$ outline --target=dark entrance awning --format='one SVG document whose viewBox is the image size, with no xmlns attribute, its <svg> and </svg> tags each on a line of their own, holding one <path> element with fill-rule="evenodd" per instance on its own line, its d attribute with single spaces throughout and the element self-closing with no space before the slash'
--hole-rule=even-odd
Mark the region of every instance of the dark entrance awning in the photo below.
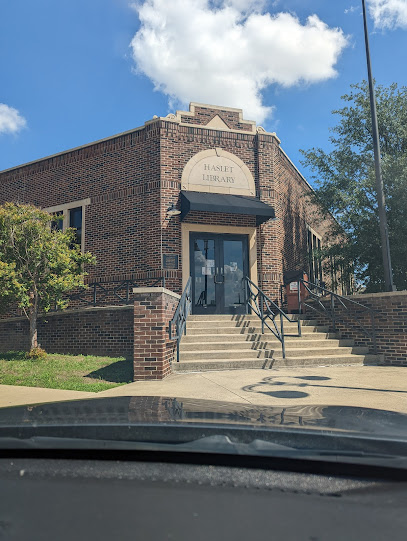
<svg viewBox="0 0 407 541">
<path fill-rule="evenodd" d="M 276 218 L 274 208 L 254 197 L 226 194 L 197 192 L 191 191 L 181 191 L 181 222 L 190 211 L 199 211 L 223 213 L 248 215 L 252 215 L 256 216 L 256 225 L 260 225 L 270 219 Z"/>
</svg>

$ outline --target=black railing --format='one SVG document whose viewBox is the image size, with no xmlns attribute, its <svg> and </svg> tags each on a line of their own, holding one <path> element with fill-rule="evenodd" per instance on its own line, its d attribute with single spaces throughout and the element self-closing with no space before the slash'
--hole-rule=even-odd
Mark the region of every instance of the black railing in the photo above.
<svg viewBox="0 0 407 541">
<path fill-rule="evenodd" d="M 108 296 L 113 300 L 118 300 L 120 304 L 131 304 L 133 300 L 132 296 L 133 288 L 141 287 L 141 285 L 147 287 L 154 287 L 160 285 L 165 286 L 165 277 L 159 277 L 161 278 L 144 279 L 139 281 L 133 280 L 118 280 L 114 281 L 110 280 L 102 281 L 94 281 L 89 283 L 86 288 L 74 294 L 68 295 L 68 300 L 76 300 L 92 306 L 96 306 L 104 301 Z"/>
<path fill-rule="evenodd" d="M 299 315 L 296 321 L 289 318 L 287 314 L 273 301 L 255 284 L 248 278 L 248 277 L 244 277 L 244 281 L 246 285 L 246 302 L 251 312 L 255 313 L 259 318 L 261 322 L 261 331 L 263 335 L 266 326 L 281 343 L 283 359 L 285 357 L 285 337 L 290 336 L 301 337 L 301 321 Z M 298 334 L 285 334 L 284 327 L 284 320 L 297 323 Z M 275 319 L 279 320 L 279 326 Z"/>
<path fill-rule="evenodd" d="M 375 310 L 353 300 L 328 290 L 322 286 L 315 284 L 300 278 L 299 297 L 299 312 L 302 313 L 304 307 L 312 310 L 325 316 L 331 321 L 334 333 L 337 331 L 337 325 L 340 321 L 346 329 L 356 326 L 371 340 L 375 353 L 377 353 L 377 346 L 375 316 Z M 370 330 L 362 322 L 355 312 L 356 309 L 361 312 L 368 315 L 370 322 Z M 347 318 L 342 317 L 341 312 L 342 309 L 346 314 Z"/>
<path fill-rule="evenodd" d="M 179 301 L 179 302 L 172 319 L 169 323 L 169 336 L 170 340 L 177 340 L 177 362 L 179 362 L 179 352 L 181 339 L 184 334 L 186 334 L 186 326 L 187 318 L 190 313 L 192 304 L 192 299 L 191 295 L 192 291 L 191 282 L 191 277 L 189 277 L 188 281 Z"/>
</svg>

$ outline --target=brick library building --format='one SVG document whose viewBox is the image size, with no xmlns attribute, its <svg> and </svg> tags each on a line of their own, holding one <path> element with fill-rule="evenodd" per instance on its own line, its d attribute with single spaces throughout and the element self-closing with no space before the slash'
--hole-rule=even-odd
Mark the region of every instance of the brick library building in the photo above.
<svg viewBox="0 0 407 541">
<path fill-rule="evenodd" d="M 161 378 L 173 371 L 181 346 L 181 360 L 188 350 L 188 332 L 182 341 L 173 339 L 178 325 L 183 332 L 190 327 L 217 328 L 226 322 L 244 321 L 251 312 L 247 299 L 249 290 L 254 298 L 260 291 L 264 298 L 282 308 L 286 298 L 281 291 L 291 275 L 302 274 L 312 283 L 321 283 L 346 293 L 347 286 L 338 282 L 339 273 L 335 270 L 326 272 L 317 256 L 330 224 L 309 197 L 313 190 L 282 149 L 278 137 L 243 117 L 243 110 L 192 103 L 188 112 L 182 111 L 149 120 L 142 127 L 0 172 L 0 203 L 8 201 L 33 204 L 52 213 L 65 215 L 60 227 L 75 227 L 82 250 L 91 251 L 98 263 L 88 269 L 87 289 L 72 297 L 70 306 L 64 312 L 51 312 L 39 322 L 38 341 L 48 352 L 98 354 L 133 358 L 135 379 Z M 0 323 L 3 350 L 25 348 L 27 339 L 27 321 L 18 313 Z M 203 332 L 201 343 L 208 340 Z M 177 310 L 177 323 L 172 319 Z"/>
</svg>

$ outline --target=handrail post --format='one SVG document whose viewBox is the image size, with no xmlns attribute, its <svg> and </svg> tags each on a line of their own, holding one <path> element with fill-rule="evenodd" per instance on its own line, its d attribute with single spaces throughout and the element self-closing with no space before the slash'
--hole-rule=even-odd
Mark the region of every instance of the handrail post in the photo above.
<svg viewBox="0 0 407 541">
<path fill-rule="evenodd" d="M 298 283 L 298 293 L 297 291 L 298 299 L 298 318 L 297 322 L 298 336 L 301 337 L 302 335 L 301 320 L 300 316 L 302 315 L 302 308 L 301 289 L 301 281 L 299 278 Z"/>
<path fill-rule="evenodd" d="M 262 330 L 262 334 L 264 334 L 264 321 L 263 304 L 263 298 L 261 294 L 259 295 L 260 299 L 260 312 L 261 318 Z"/>
<path fill-rule="evenodd" d="M 335 297 L 332 293 L 331 296 L 331 316 L 333 327 L 333 331 L 336 332 L 336 324 L 335 311 L 334 313 L 335 307 Z"/>
<path fill-rule="evenodd" d="M 96 288 L 97 286 L 95 282 L 93 285 L 93 305 L 96 306 L 97 302 L 97 297 Z"/>
<path fill-rule="evenodd" d="M 191 278 L 189 278 L 186 286 L 181 296 L 174 314 L 169 323 L 169 334 L 170 340 L 176 340 L 177 363 L 180 361 L 180 343 L 182 336 L 187 334 L 186 325 L 188 315 L 190 310 L 191 298 Z M 176 332 L 174 336 L 173 329 L 175 326 Z M 164 284 L 164 276 L 160 279 Z"/>
<path fill-rule="evenodd" d="M 281 337 L 282 351 L 283 359 L 285 359 L 285 344 L 284 327 L 283 316 L 281 312 L 280 313 L 280 319 Z"/>
<path fill-rule="evenodd" d="M 373 339 L 374 353 L 377 354 L 378 352 L 377 343 L 376 332 L 375 319 L 374 312 L 370 311 L 372 329 Z"/>
</svg>

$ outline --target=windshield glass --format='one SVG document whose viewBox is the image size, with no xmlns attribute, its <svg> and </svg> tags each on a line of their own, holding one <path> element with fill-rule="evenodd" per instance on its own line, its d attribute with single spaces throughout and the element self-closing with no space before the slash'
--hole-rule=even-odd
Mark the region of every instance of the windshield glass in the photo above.
<svg viewBox="0 0 407 541">
<path fill-rule="evenodd" d="M 0 12 L 0 144 L 0 445 L 60 445 L 59 438 L 76 439 L 93 446 L 100 440 L 162 445 L 183 444 L 183 450 L 250 454 L 323 450 L 405 456 L 407 439 L 407 221 L 407 71 L 400 68 L 407 45 L 407 2 L 369 0 L 354 3 L 287 0 L 139 0 L 3 2 Z"/>
</svg>

